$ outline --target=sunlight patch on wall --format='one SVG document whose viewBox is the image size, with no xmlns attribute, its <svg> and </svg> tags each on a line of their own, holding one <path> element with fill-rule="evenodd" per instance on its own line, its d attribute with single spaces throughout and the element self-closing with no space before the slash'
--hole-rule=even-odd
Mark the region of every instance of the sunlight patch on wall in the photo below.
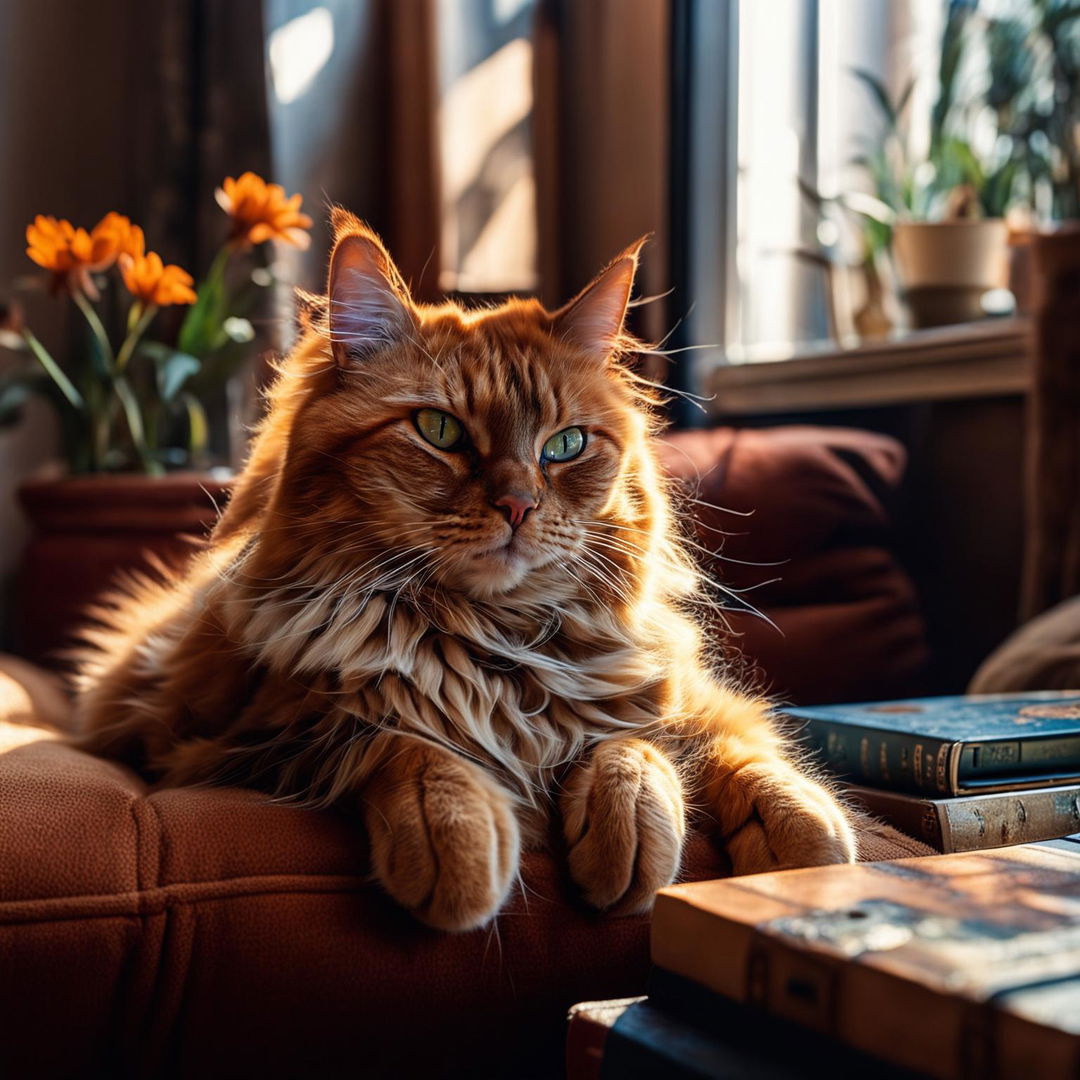
<svg viewBox="0 0 1080 1080">
<path fill-rule="evenodd" d="M 311 86 L 332 55 L 334 46 L 334 28 L 332 15 L 326 7 L 317 7 L 303 15 L 289 21 L 269 34 L 268 51 L 271 76 L 275 96 L 280 104 L 286 105 L 299 99 Z"/>
<path fill-rule="evenodd" d="M 505 24 L 510 22 L 520 14 L 530 4 L 532 0 L 494 0 L 493 13 L 495 20 L 500 24 Z"/>
<path fill-rule="evenodd" d="M 498 30 L 503 24 L 497 19 L 487 32 L 492 36 L 489 55 L 483 55 L 485 43 L 482 27 L 470 43 L 481 56 L 462 71 L 450 49 L 443 53 L 442 94 L 437 117 L 443 215 L 442 254 L 439 281 L 441 289 L 476 292 L 528 291 L 536 287 L 536 198 L 530 127 L 533 106 L 532 43 L 524 36 L 498 42 Z M 440 8 L 441 17 L 453 17 L 453 1 Z M 512 5 L 518 18 L 529 5 L 520 3 Z"/>
</svg>

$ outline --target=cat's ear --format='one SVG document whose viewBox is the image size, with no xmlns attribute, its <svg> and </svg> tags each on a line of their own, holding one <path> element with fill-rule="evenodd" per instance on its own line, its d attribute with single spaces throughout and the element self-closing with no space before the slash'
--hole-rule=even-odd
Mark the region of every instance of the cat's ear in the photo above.
<svg viewBox="0 0 1080 1080">
<path fill-rule="evenodd" d="M 328 291 L 329 325 L 334 356 L 340 366 L 347 366 L 382 348 L 412 336 L 416 328 L 416 317 L 407 288 L 384 246 L 375 234 L 346 212 L 336 210 L 332 217 L 336 240 L 331 258 Z"/>
<path fill-rule="evenodd" d="M 641 249 L 648 240 L 647 236 L 641 238 L 618 256 L 574 299 L 554 314 L 554 332 L 583 351 L 602 360 L 609 358 L 620 343 Z"/>
</svg>

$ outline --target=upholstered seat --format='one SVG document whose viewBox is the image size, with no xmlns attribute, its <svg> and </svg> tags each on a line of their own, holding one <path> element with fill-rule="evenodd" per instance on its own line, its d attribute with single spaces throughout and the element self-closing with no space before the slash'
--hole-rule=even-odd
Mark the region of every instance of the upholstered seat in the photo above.
<svg viewBox="0 0 1080 1080">
<path fill-rule="evenodd" d="M 907 467 L 904 448 L 890 437 L 861 430 L 829 427 L 792 426 L 762 429 L 717 428 L 672 434 L 659 443 L 662 464 L 699 501 L 687 504 L 695 519 L 700 546 L 715 555 L 704 557 L 711 576 L 736 591 L 725 614 L 731 647 L 750 659 L 767 687 L 784 701 L 806 704 L 893 698 L 917 694 L 927 655 L 925 632 L 914 585 L 891 552 L 890 503 Z M 750 604 L 767 616 L 767 620 L 738 607 Z"/>
<path fill-rule="evenodd" d="M 648 920 L 599 916 L 580 906 L 556 859 L 534 853 L 524 861 L 521 886 L 492 927 L 463 935 L 442 935 L 421 927 L 391 903 L 370 880 L 363 833 L 342 815 L 296 810 L 243 790 L 186 788 L 153 792 L 129 770 L 67 747 L 54 734 L 20 724 L 0 724 L 0 1077 L 295 1076 L 299 1077 L 411 1075 L 524 1076 L 533 1067 L 557 1065 L 566 1011 L 576 1001 L 643 993 L 648 969 Z M 922 845 L 883 828 L 861 832 L 864 857 L 879 858 L 926 853 Z M 690 880 L 726 873 L 722 854 L 699 835 L 689 845 L 683 875 Z"/>
</svg>

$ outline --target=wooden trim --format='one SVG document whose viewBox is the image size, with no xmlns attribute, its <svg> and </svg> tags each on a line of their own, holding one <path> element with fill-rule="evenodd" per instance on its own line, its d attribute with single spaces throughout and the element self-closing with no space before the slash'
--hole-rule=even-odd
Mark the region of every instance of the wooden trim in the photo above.
<svg viewBox="0 0 1080 1080">
<path fill-rule="evenodd" d="M 438 279 L 442 260 L 442 198 L 436 120 L 438 108 L 436 22 L 435 0 L 401 0 L 386 7 L 390 79 L 389 97 L 386 106 L 390 118 L 387 129 L 389 137 L 387 174 L 395 178 L 388 186 L 389 243 L 396 266 L 410 286 L 414 299 L 433 302 L 439 299 Z"/>
<path fill-rule="evenodd" d="M 704 380 L 714 398 L 710 410 L 718 417 L 746 414 L 817 411 L 984 397 L 1026 395 L 1031 384 L 1030 325 L 1027 319 L 1008 319 L 911 332 L 895 340 L 839 349 L 805 350 L 784 354 L 745 355 L 742 362 L 719 365 Z"/>
<path fill-rule="evenodd" d="M 1026 472 L 1026 509 L 1027 531 L 1022 594 L 1022 613 L 1029 619 L 1080 592 L 1080 371 L 1077 363 L 1080 347 L 1080 225 L 1035 237 L 1032 250 L 1035 293 L 1040 300 L 1033 327 L 1034 351 L 1038 358 L 1028 415 L 1028 438 Z"/>
</svg>

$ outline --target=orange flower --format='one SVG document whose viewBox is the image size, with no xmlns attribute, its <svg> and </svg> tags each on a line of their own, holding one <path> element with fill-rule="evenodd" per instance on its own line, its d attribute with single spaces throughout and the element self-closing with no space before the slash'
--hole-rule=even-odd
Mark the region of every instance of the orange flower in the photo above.
<svg viewBox="0 0 1080 1080">
<path fill-rule="evenodd" d="M 142 252 L 143 232 L 141 228 L 132 224 L 126 216 L 111 211 L 95 226 L 90 235 L 94 248 L 95 261 L 101 263 L 96 268 L 101 269 L 111 264 L 121 254 L 135 255 Z"/>
<path fill-rule="evenodd" d="M 88 259 L 92 245 L 89 234 L 83 229 L 76 229 L 69 221 L 49 216 L 38 215 L 26 229 L 27 253 L 30 259 L 53 274 L 53 291 L 65 288 L 70 291 L 81 290 L 96 299 L 97 291 L 90 276 Z"/>
<path fill-rule="evenodd" d="M 176 264 L 164 265 L 160 256 L 153 252 L 143 254 L 143 233 L 138 229 L 138 236 L 133 239 L 132 252 L 122 252 L 119 257 L 121 272 L 125 286 L 134 298 L 147 305 L 166 306 L 177 304 L 192 304 L 196 299 L 196 294 L 192 288 L 193 277 Z"/>
<path fill-rule="evenodd" d="M 111 211 L 88 233 L 85 229 L 74 227 L 69 221 L 39 214 L 25 232 L 28 244 L 27 255 L 36 263 L 54 274 L 54 287 L 83 292 L 93 300 L 99 295 L 91 274 L 110 267 L 121 253 L 132 251 L 136 236 L 141 244 L 142 231 L 123 215 Z"/>
<path fill-rule="evenodd" d="M 246 244 L 258 244 L 271 239 L 284 241 L 305 249 L 311 241 L 307 231 L 312 226 L 312 219 L 299 211 L 303 197 L 297 193 L 287 199 L 282 186 L 268 183 L 250 171 L 235 179 L 228 176 L 215 194 L 218 203 L 233 219 L 233 238 Z"/>
</svg>

